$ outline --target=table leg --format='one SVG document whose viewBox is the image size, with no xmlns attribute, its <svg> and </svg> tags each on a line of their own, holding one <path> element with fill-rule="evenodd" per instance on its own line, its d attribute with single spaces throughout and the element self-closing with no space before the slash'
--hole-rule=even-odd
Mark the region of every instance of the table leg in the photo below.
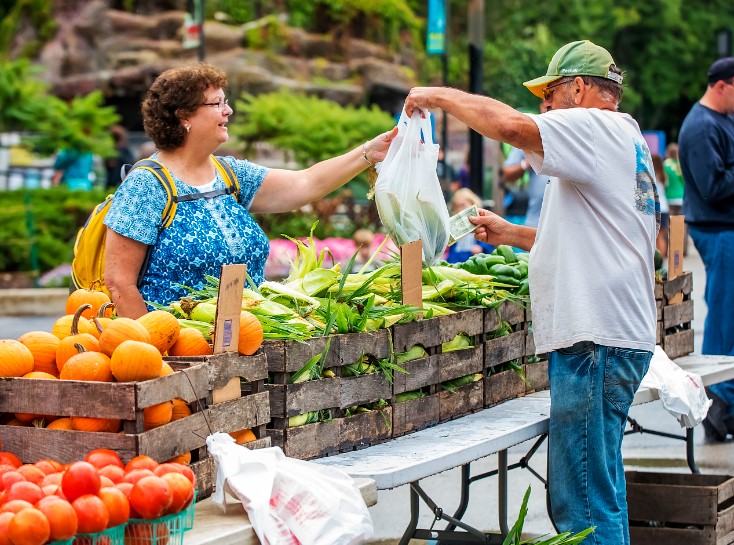
<svg viewBox="0 0 734 545">
<path fill-rule="evenodd" d="M 700 471 L 695 461 L 694 429 L 695 428 L 686 428 L 686 452 L 687 462 L 690 469 L 692 473 L 696 474 L 700 474 Z"/>
<path fill-rule="evenodd" d="M 412 482 L 409 487 L 410 497 L 410 508 L 411 516 L 410 521 L 398 545 L 408 545 L 416 530 L 418 522 L 420 505 L 419 502 L 419 496 L 417 492 L 413 487 Z"/>
<path fill-rule="evenodd" d="M 505 537 L 509 532 L 507 521 L 508 501 L 507 495 L 508 489 L 508 459 L 507 450 L 500 450 L 498 453 L 498 492 L 499 496 L 498 500 L 499 510 L 499 523 L 501 535 Z"/>
<path fill-rule="evenodd" d="M 458 507 L 453 516 L 457 519 L 461 520 L 468 506 L 469 500 L 470 472 L 470 464 L 461 465 L 461 481 L 460 502 Z M 453 524 L 448 524 L 444 530 L 451 531 L 457 527 Z"/>
</svg>

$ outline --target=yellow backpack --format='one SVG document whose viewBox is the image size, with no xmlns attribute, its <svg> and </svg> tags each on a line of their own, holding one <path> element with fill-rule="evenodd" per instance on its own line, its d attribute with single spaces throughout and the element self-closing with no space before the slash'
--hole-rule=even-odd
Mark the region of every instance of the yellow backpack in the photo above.
<svg viewBox="0 0 734 545">
<path fill-rule="evenodd" d="M 94 289 L 103 291 L 109 296 L 109 292 L 104 283 L 104 271 L 106 228 L 104 220 L 114 197 L 111 193 L 105 200 L 96 206 L 85 223 L 78 233 L 75 241 L 71 275 L 70 292 L 80 288 L 88 289 L 98 282 Z M 138 168 L 151 172 L 161 184 L 166 192 L 167 202 L 162 214 L 161 231 L 170 226 L 175 216 L 178 202 L 214 197 L 224 194 L 234 194 L 236 199 L 239 191 L 239 181 L 229 165 L 218 157 L 212 156 L 215 167 L 225 182 L 226 190 L 215 190 L 189 195 L 178 196 L 175 184 L 169 171 L 164 165 L 153 159 L 144 159 L 134 164 L 127 174 Z M 147 267 L 153 246 L 149 246 L 138 279 L 139 286 Z"/>
</svg>

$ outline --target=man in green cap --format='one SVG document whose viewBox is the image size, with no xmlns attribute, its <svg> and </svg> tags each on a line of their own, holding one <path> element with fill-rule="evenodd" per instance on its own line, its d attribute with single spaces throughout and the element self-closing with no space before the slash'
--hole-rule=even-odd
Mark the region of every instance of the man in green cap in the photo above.
<svg viewBox="0 0 734 545">
<path fill-rule="evenodd" d="M 627 415 L 635 393 L 649 365 L 656 341 L 656 306 L 654 296 L 654 250 L 659 221 L 659 205 L 650 152 L 634 118 L 617 110 L 622 94 L 622 73 L 607 50 L 586 40 L 565 44 L 552 58 L 546 74 L 523 84 L 544 102 L 545 114 L 524 114 L 497 100 L 448 88 L 412 88 L 405 102 L 408 116 L 416 109 L 442 108 L 481 134 L 523 150 L 532 169 L 548 177 L 538 228 L 512 224 L 489 211 L 481 210 L 479 216 L 470 218 L 477 226 L 476 239 L 495 245 L 506 244 L 531 250 L 529 266 L 534 339 L 537 353 L 548 353 L 551 399 L 548 473 L 551 511 L 558 530 L 577 532 L 592 526 L 597 528 L 586 540 L 597 545 L 629 544 L 625 479 L 621 448 Z"/>
</svg>

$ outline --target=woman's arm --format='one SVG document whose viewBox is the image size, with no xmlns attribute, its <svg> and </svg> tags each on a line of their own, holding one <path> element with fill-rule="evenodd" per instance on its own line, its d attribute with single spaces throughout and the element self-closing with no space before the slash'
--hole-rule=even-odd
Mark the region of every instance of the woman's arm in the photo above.
<svg viewBox="0 0 734 545">
<path fill-rule="evenodd" d="M 283 212 L 297 209 L 324 196 L 343 185 L 370 166 L 384 159 L 391 142 L 397 133 L 397 126 L 392 130 L 382 134 L 351 151 L 344 154 L 318 163 L 306 169 L 298 171 L 275 169 L 268 172 L 254 198 L 250 210 L 257 213 Z"/>
<path fill-rule="evenodd" d="M 135 319 L 147 313 L 148 309 L 137 286 L 138 277 L 146 256 L 148 249 L 147 245 L 119 234 L 108 227 L 106 236 L 105 249 L 105 273 L 104 278 L 105 284 L 112 297 L 112 301 L 116 306 L 117 316 Z"/>
</svg>

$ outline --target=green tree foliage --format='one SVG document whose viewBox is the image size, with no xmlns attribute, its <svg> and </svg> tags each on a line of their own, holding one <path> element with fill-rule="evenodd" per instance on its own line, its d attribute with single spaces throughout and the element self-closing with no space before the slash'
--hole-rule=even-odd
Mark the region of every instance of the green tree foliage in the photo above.
<svg viewBox="0 0 734 545">
<path fill-rule="evenodd" d="M 0 0 L 0 51 L 10 51 L 13 41 L 16 37 L 20 22 L 26 19 L 30 21 L 36 33 L 35 37 L 24 42 L 19 52 L 20 57 L 30 57 L 36 54 L 45 42 L 52 38 L 58 26 L 53 16 L 52 3 L 47 0 Z"/>
<path fill-rule="evenodd" d="M 75 149 L 82 152 L 90 152 L 104 156 L 114 155 L 114 144 L 108 128 L 118 122 L 120 118 L 113 108 L 103 106 L 104 97 L 100 91 L 95 91 L 85 96 L 75 98 L 68 103 L 48 93 L 48 86 L 36 78 L 37 70 L 27 59 L 7 60 L 0 58 L 0 131 L 14 131 L 33 132 L 39 135 L 28 139 L 28 143 L 37 153 L 51 154 L 60 149 Z"/>
<path fill-rule="evenodd" d="M 268 142 L 285 153 L 303 168 L 314 163 L 343 153 L 387 130 L 394 126 L 394 121 L 390 115 L 374 107 L 343 107 L 331 101 L 309 96 L 295 94 L 291 91 L 282 90 L 278 92 L 256 96 L 245 94 L 238 100 L 235 109 L 239 113 L 230 120 L 230 132 L 243 144 L 244 152 L 249 153 L 256 142 Z"/>
</svg>

